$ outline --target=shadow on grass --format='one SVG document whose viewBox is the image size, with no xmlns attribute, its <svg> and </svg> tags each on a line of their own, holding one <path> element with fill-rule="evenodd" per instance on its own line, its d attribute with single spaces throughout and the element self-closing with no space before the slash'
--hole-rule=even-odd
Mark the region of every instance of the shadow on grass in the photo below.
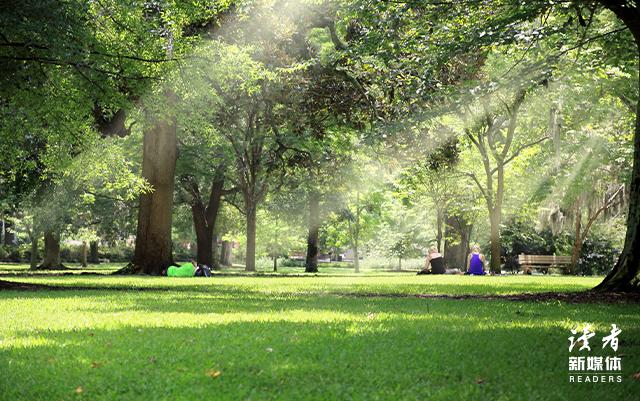
<svg viewBox="0 0 640 401">
<path fill-rule="evenodd" d="M 262 288 L 258 285 L 260 279 L 245 283 L 220 282 L 213 278 L 184 279 L 184 284 L 174 281 L 166 281 L 157 277 L 140 277 L 132 284 L 123 284 L 113 280 L 61 281 L 62 285 L 54 284 L 45 284 L 0 280 L 0 290 L 10 290 L 3 293 L 4 297 L 20 297 L 19 292 L 61 291 L 66 292 L 99 291 L 152 292 L 180 292 L 194 294 L 216 294 L 222 297 L 260 297 L 266 295 L 277 297 L 306 296 L 328 296 L 377 298 L 375 297 L 468 299 L 477 300 L 538 301 L 547 302 L 559 301 L 573 303 L 640 303 L 640 293 L 604 293 L 575 290 L 559 287 L 563 290 L 547 282 L 527 283 L 511 282 L 504 286 L 500 283 L 465 280 L 465 282 L 449 283 L 445 282 L 419 283 L 344 283 L 307 281 L 305 286 L 300 286 L 295 281 L 278 283 L 275 287 L 267 286 Z"/>
</svg>

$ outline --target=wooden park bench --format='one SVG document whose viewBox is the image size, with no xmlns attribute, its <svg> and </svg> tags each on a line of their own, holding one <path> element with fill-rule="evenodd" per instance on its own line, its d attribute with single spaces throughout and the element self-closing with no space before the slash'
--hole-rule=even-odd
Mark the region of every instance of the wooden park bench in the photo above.
<svg viewBox="0 0 640 401">
<path fill-rule="evenodd" d="M 564 270 L 571 264 L 571 256 L 545 255 L 532 255 L 520 254 L 518 258 L 519 263 L 524 272 L 528 268 L 532 269 L 536 268 L 542 271 L 547 274 L 550 267 L 558 267 Z"/>
</svg>

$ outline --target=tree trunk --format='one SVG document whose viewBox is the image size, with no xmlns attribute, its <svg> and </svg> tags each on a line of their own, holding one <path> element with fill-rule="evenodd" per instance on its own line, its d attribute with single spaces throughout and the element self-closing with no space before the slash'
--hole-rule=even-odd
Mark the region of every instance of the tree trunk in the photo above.
<svg viewBox="0 0 640 401">
<path fill-rule="evenodd" d="M 142 174 L 152 187 L 154 192 L 141 195 L 139 204 L 137 234 L 133 261 L 128 268 L 122 269 L 121 273 L 131 272 L 155 275 L 160 275 L 163 270 L 174 264 L 172 253 L 172 245 L 171 234 L 175 172 L 177 153 L 176 120 L 174 115 L 161 117 L 154 121 L 144 134 L 144 140 Z M 176 95 L 168 91 L 165 95 L 168 113 L 172 113 Z"/>
<path fill-rule="evenodd" d="M 192 215 L 197 242 L 197 263 L 212 267 L 214 262 L 213 251 L 214 231 L 223 192 L 224 180 L 216 179 L 212 184 L 209 197 L 208 204 L 204 204 L 200 196 L 200 192 L 197 183 L 193 182 L 185 184 L 191 187 L 188 189 L 192 192 L 193 198 L 191 205 Z"/>
<path fill-rule="evenodd" d="M 42 264 L 36 267 L 38 269 L 65 269 L 65 266 L 62 265 L 60 257 L 60 239 L 59 235 L 51 230 L 47 230 L 44 235 L 45 241 L 45 255 Z"/>
<path fill-rule="evenodd" d="M 279 257 L 275 256 L 273 258 L 273 272 L 277 272 L 277 262 L 278 258 Z"/>
<path fill-rule="evenodd" d="M 87 241 L 83 241 L 81 246 L 81 250 L 80 254 L 81 258 L 80 263 L 81 263 L 81 267 L 87 267 L 88 263 L 87 265 L 88 246 Z"/>
<path fill-rule="evenodd" d="M 220 255 L 218 243 L 219 237 L 220 236 L 216 233 L 213 234 L 212 253 L 212 263 L 211 268 L 214 270 L 220 270 Z"/>
<path fill-rule="evenodd" d="M 31 237 L 31 246 L 30 265 L 30 269 L 36 269 L 38 265 L 37 264 L 39 259 L 38 250 L 38 235 L 37 233 L 33 233 Z"/>
<path fill-rule="evenodd" d="M 12 229 L 13 224 L 9 221 L 5 221 L 4 224 L 4 245 L 9 246 L 13 246 L 17 245 L 17 238 L 15 234 Z"/>
<path fill-rule="evenodd" d="M 91 241 L 89 244 L 89 257 L 88 259 L 89 263 L 94 264 L 98 264 L 100 263 L 99 258 L 98 246 L 98 241 Z"/>
<path fill-rule="evenodd" d="M 578 199 L 575 206 L 574 211 L 574 243 L 572 249 L 572 253 L 571 260 L 569 268 L 569 273 L 572 274 L 577 271 L 577 264 L 580 257 L 582 247 L 583 243 L 582 238 L 582 211 L 580 205 L 580 199 Z"/>
<path fill-rule="evenodd" d="M 444 212 L 441 208 L 437 208 L 436 213 L 436 222 L 437 232 L 436 236 L 437 248 L 438 252 L 442 252 L 443 250 L 442 246 L 443 230 Z"/>
<path fill-rule="evenodd" d="M 257 210 L 255 205 L 249 205 L 246 209 L 246 252 L 245 271 L 252 272 L 256 271 L 255 263 L 256 249 L 256 214 Z"/>
<path fill-rule="evenodd" d="M 359 259 L 358 247 L 357 240 L 354 243 L 353 247 L 354 259 L 354 267 L 355 273 L 359 273 L 360 272 Z"/>
<path fill-rule="evenodd" d="M 197 249 L 196 256 L 197 263 L 211 267 L 213 263 L 213 234 L 212 229 L 204 223 L 204 219 L 198 221 L 194 216 L 194 224 L 196 235 L 196 245 Z"/>
<path fill-rule="evenodd" d="M 492 273 L 499 274 L 501 273 L 501 245 L 500 228 L 501 220 L 500 211 L 498 211 L 494 208 L 490 213 L 490 253 L 491 257 L 490 264 L 490 269 Z"/>
<path fill-rule="evenodd" d="M 358 190 L 356 193 L 356 209 L 354 225 L 353 236 L 353 241 L 354 263 L 354 269 L 356 273 L 360 273 L 359 258 L 359 254 L 358 250 L 359 244 L 360 222 L 360 193 Z"/>
<path fill-rule="evenodd" d="M 305 266 L 305 272 L 313 273 L 318 272 L 318 257 L 319 251 L 318 247 L 319 227 L 319 194 L 315 191 L 311 191 L 309 195 L 309 228 L 307 246 L 307 252 Z"/>
<path fill-rule="evenodd" d="M 629 207 L 627 219 L 627 228 L 623 250 L 616 264 L 612 270 L 599 285 L 595 287 L 596 290 L 609 291 L 638 289 L 636 285 L 638 273 L 640 269 L 640 97 L 636 107 L 636 120 L 633 143 L 634 147 L 634 159 L 629 190 Z M 627 1 L 600 0 L 600 2 L 615 13 L 625 24 L 630 30 L 638 47 L 638 59 L 640 63 L 640 10 L 636 7 L 629 5 Z M 640 75 L 638 81 L 638 89 L 640 94 Z"/>
<path fill-rule="evenodd" d="M 453 216 L 446 213 L 444 253 L 446 255 L 445 262 L 447 266 L 460 269 L 465 270 L 467 256 L 469 252 L 470 231 L 472 226 L 461 216 Z"/>
<path fill-rule="evenodd" d="M 222 241 L 221 257 L 220 261 L 222 266 L 232 266 L 232 243 L 228 241 Z"/>
</svg>

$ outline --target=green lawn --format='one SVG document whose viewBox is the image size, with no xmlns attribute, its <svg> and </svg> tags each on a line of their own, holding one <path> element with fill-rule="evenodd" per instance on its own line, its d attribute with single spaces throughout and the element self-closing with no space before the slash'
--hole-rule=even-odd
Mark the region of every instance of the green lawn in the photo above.
<svg viewBox="0 0 640 401">
<path fill-rule="evenodd" d="M 15 276 L 0 265 L 0 279 L 65 286 L 70 289 L 38 291 L 0 291 L 0 400 L 368 400 L 636 400 L 640 383 L 631 377 L 640 370 L 640 317 L 637 304 L 577 304 L 476 299 L 459 300 L 415 298 L 414 294 L 472 294 L 493 295 L 546 291 L 577 291 L 593 287 L 601 278 L 521 276 L 489 277 L 447 276 L 434 277 L 372 272 L 363 275 L 331 273 L 312 277 L 258 277 L 226 276 L 180 279 L 143 277 L 85 276 Z M 568 330 L 582 323 L 591 323 L 597 334 L 592 340 L 592 355 L 611 355 L 602 351 L 600 339 L 615 322 L 621 329 L 619 354 L 623 354 L 623 382 L 610 384 L 568 383 Z"/>
</svg>

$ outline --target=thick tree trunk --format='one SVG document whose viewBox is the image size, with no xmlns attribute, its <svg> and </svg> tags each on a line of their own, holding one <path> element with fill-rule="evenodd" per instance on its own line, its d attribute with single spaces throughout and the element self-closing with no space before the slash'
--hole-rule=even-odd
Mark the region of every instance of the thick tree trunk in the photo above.
<svg viewBox="0 0 640 401">
<path fill-rule="evenodd" d="M 627 228 L 623 250 L 614 268 L 595 289 L 603 291 L 629 290 L 633 289 L 637 290 L 637 277 L 640 270 L 640 98 L 636 108 L 636 120 L 633 144 L 634 148 L 634 159 L 629 190 L 629 209 L 627 219 Z M 640 62 L 640 11 L 636 2 L 635 8 L 626 1 L 606 0 L 599 1 L 611 10 L 622 20 L 632 33 L 639 51 L 638 59 Z M 638 90 L 640 94 L 640 75 L 638 81 Z"/>
<path fill-rule="evenodd" d="M 309 228 L 307 244 L 307 252 L 305 266 L 305 272 L 309 272 L 313 273 L 318 272 L 318 258 L 319 250 L 318 246 L 319 234 L 319 194 L 315 191 L 311 191 L 309 195 Z"/>
<path fill-rule="evenodd" d="M 83 241 L 81 246 L 80 259 L 81 267 L 87 267 L 88 263 L 87 262 L 88 250 L 88 246 L 87 241 Z"/>
<path fill-rule="evenodd" d="M 490 264 L 490 269 L 492 273 L 499 274 L 501 273 L 501 244 L 500 229 L 501 219 L 500 212 L 494 208 L 490 214 L 490 253 L 491 257 Z"/>
<path fill-rule="evenodd" d="M 220 261 L 221 265 L 226 266 L 232 266 L 232 243 L 228 241 L 222 241 L 221 257 Z"/>
<path fill-rule="evenodd" d="M 31 237 L 31 244 L 30 265 L 30 269 L 36 269 L 38 265 L 39 256 L 38 253 L 38 235 L 34 233 Z"/>
<path fill-rule="evenodd" d="M 246 254 L 245 271 L 254 272 L 256 271 L 255 263 L 256 251 L 256 214 L 257 210 L 255 205 L 249 205 L 246 209 Z"/>
<path fill-rule="evenodd" d="M 637 290 L 637 277 L 640 270 L 640 101 L 637 106 L 636 115 L 636 123 L 634 135 L 634 159 L 629 190 L 629 206 L 627 220 L 627 228 L 623 250 L 617 262 L 611 271 L 599 285 L 595 287 L 595 290 L 607 291 L 632 290 Z"/>
<path fill-rule="evenodd" d="M 275 256 L 273 258 L 273 272 L 277 272 L 277 262 L 278 258 L 279 257 Z"/>
<path fill-rule="evenodd" d="M 88 259 L 89 263 L 94 264 L 98 264 L 100 263 L 99 258 L 98 246 L 98 241 L 91 241 L 89 244 L 89 257 Z"/>
<path fill-rule="evenodd" d="M 60 253 L 60 239 L 59 235 L 51 230 L 47 230 L 44 235 L 45 241 L 45 255 L 42 264 L 36 267 L 38 269 L 65 269 L 65 266 L 61 264 Z"/>
<path fill-rule="evenodd" d="M 175 115 L 158 117 L 144 133 L 144 141 L 142 174 L 152 187 L 154 192 L 141 195 L 139 205 L 138 223 L 136 241 L 133 261 L 129 267 L 122 270 L 123 274 L 128 271 L 154 275 L 160 275 L 163 270 L 174 264 L 172 253 L 171 229 L 172 223 L 173 198 L 177 149 L 176 126 Z M 175 95 L 168 91 L 165 95 L 168 113 L 172 113 L 175 102 Z"/>
</svg>

